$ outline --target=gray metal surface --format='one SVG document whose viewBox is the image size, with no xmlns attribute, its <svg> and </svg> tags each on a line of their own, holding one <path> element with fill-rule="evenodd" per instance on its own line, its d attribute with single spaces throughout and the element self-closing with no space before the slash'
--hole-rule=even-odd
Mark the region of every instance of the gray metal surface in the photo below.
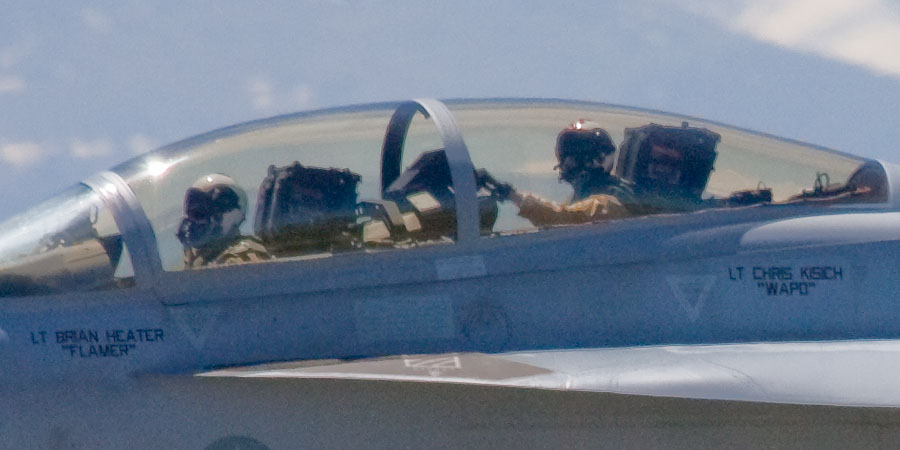
<svg viewBox="0 0 900 450">
<path fill-rule="evenodd" d="M 900 407 L 900 392 L 895 387 L 895 378 L 889 375 L 900 371 L 900 340 L 878 341 L 799 342 L 585 349 L 497 354 L 455 353 L 438 355 L 407 355 L 400 357 L 341 362 L 326 361 L 319 365 L 314 362 L 287 363 L 219 370 L 202 374 L 207 377 L 264 378 L 279 379 L 304 378 L 386 380 L 402 382 L 453 383 L 559 390 L 602 392 L 636 395 L 771 403 L 857 406 Z"/>
<path fill-rule="evenodd" d="M 900 437 L 900 417 L 895 410 L 801 405 L 780 405 L 464 385 L 342 380 L 294 380 L 149 377 L 134 385 L 84 386 L 80 390 L 49 385 L 41 397 L 18 394 L 4 398 L 4 412 L 0 413 L 0 437 L 6 449 L 106 448 L 200 450 L 225 442 L 255 443 L 272 450 L 305 449 L 437 448 L 441 449 L 528 448 L 698 449 L 703 448 L 780 449 L 813 448 L 894 448 Z"/>
</svg>

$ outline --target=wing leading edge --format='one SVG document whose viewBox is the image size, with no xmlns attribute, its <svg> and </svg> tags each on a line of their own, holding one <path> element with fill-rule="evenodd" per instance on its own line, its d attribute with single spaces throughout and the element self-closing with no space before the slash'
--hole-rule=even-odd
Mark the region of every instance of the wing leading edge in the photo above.
<svg viewBox="0 0 900 450">
<path fill-rule="evenodd" d="M 900 390 L 894 376 L 900 369 L 900 340 L 799 342 L 713 345 L 686 345 L 566 350 L 493 354 L 469 353 L 433 355 L 412 355 L 349 361 L 307 361 L 223 369 L 199 374 L 204 377 L 307 378 L 357 379 L 441 383 L 457 383 L 526 388 L 614 393 L 636 395 L 775 403 L 856 406 L 900 407 Z"/>
</svg>

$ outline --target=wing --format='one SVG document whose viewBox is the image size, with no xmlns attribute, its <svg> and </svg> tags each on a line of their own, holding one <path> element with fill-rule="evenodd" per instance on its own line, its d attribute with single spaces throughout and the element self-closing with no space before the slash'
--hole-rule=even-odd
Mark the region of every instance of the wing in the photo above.
<svg viewBox="0 0 900 450">
<path fill-rule="evenodd" d="M 900 407 L 900 389 L 894 375 L 900 371 L 900 340 L 875 341 L 800 342 L 711 345 L 693 345 L 565 350 L 492 354 L 473 353 L 405 356 L 349 361 L 308 361 L 224 369 L 200 374 L 206 377 L 319 378 L 382 380 L 439 383 L 456 383 L 544 389 L 598 392 L 668 397 L 797 404 Z"/>
</svg>

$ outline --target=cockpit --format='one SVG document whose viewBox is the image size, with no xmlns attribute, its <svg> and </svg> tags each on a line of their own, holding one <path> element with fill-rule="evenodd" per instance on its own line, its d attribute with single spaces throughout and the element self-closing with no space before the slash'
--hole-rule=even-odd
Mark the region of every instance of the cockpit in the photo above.
<svg viewBox="0 0 900 450">
<path fill-rule="evenodd" d="M 812 208 L 889 207 L 888 178 L 880 162 L 693 118 L 600 104 L 554 100 L 447 101 L 418 101 L 306 112 L 237 125 L 179 142 L 119 165 L 0 225 L 0 297 L 19 297 L 130 288 L 140 284 L 142 275 L 152 271 L 154 279 L 169 273 L 239 264 L 268 264 L 422 248 L 491 239 L 526 238 L 531 234 L 657 215 L 688 215 L 699 211 L 808 206 Z"/>
</svg>

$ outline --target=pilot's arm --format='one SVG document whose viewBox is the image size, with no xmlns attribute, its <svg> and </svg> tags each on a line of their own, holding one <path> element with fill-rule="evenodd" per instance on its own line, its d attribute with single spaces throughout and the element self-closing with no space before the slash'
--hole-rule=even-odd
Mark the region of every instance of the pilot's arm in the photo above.
<svg viewBox="0 0 900 450">
<path fill-rule="evenodd" d="M 592 195 L 582 200 L 563 206 L 540 198 L 531 194 L 523 194 L 508 183 L 500 182 L 495 179 L 482 168 L 477 174 L 480 183 L 491 190 L 500 200 L 510 200 L 519 207 L 519 215 L 527 219 L 534 225 L 539 227 L 557 225 L 578 224 L 629 217 L 633 214 L 613 195 L 601 194 Z"/>
<path fill-rule="evenodd" d="M 519 216 L 526 218 L 534 225 L 540 227 L 557 225 L 578 224 L 629 217 L 631 213 L 614 196 L 603 194 L 593 195 L 583 200 L 566 205 L 560 205 L 540 198 L 530 194 L 522 194 L 514 190 L 510 194 L 509 199 L 519 207 Z"/>
<path fill-rule="evenodd" d="M 245 236 L 230 246 L 213 260 L 209 265 L 221 266 L 259 262 L 273 259 L 263 244 L 253 237 Z"/>
</svg>

